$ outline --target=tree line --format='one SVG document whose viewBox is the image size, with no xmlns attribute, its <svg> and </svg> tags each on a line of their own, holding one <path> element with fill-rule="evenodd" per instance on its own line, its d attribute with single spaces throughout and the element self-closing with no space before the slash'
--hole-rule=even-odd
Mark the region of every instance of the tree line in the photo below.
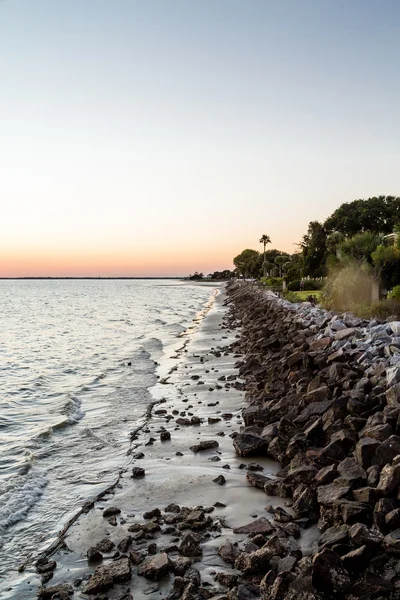
<svg viewBox="0 0 400 600">
<path fill-rule="evenodd" d="M 305 234 L 298 245 L 297 251 L 291 254 L 274 249 L 266 250 L 266 246 L 272 242 L 267 234 L 262 235 L 259 241 L 263 246 L 262 252 L 252 249 L 245 249 L 233 259 L 235 276 L 258 278 L 265 277 L 284 277 L 287 282 L 304 278 L 316 279 L 326 277 L 329 271 L 355 262 L 362 268 L 372 272 L 381 279 L 383 286 L 390 288 L 400 283 L 400 197 L 392 196 L 378 196 L 342 204 L 322 223 L 318 221 L 311 221 Z"/>
</svg>

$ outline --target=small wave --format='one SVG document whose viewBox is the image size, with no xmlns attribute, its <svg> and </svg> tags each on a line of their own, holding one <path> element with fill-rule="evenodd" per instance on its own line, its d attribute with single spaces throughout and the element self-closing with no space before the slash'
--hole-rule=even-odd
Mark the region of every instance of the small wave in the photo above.
<svg viewBox="0 0 400 600">
<path fill-rule="evenodd" d="M 62 412 L 68 416 L 68 420 L 65 424 L 71 425 L 76 423 L 80 420 L 85 416 L 85 412 L 81 411 L 82 400 L 76 396 L 69 394 L 69 399 L 65 405 Z M 59 425 L 62 426 L 65 423 Z"/>
<path fill-rule="evenodd" d="M 45 472 L 41 469 L 29 472 L 27 476 L 19 476 L 8 482 L 5 492 L 0 497 L 0 548 L 3 544 L 1 536 L 7 528 L 22 520 L 33 506 L 38 502 L 48 482 Z"/>
</svg>

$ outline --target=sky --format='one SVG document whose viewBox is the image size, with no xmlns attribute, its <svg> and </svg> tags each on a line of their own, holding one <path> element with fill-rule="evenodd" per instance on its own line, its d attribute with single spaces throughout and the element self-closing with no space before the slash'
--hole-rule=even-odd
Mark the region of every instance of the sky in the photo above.
<svg viewBox="0 0 400 600">
<path fill-rule="evenodd" d="M 325 220 L 341 203 L 382 194 L 400 195 L 400 2 L 394 0 L 113 0 L 0 0 L 0 276 L 170 276 L 232 268 L 232 258 L 248 247 L 263 251 L 258 238 L 267 233 L 274 248 L 293 253 L 311 220 Z"/>
</svg>

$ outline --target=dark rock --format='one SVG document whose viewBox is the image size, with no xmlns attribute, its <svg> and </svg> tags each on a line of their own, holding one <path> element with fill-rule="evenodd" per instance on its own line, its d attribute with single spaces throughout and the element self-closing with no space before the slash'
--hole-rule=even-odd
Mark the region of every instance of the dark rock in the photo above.
<svg viewBox="0 0 400 600">
<path fill-rule="evenodd" d="M 383 467 L 380 475 L 380 479 L 377 488 L 385 497 L 390 494 L 396 490 L 400 483 L 400 464 L 392 465 L 388 464 Z"/>
<path fill-rule="evenodd" d="M 373 463 L 383 467 L 385 465 L 392 462 L 395 457 L 400 454 L 400 437 L 395 435 L 391 435 L 388 439 L 381 443 L 376 450 L 375 455 L 373 459 Z"/>
<path fill-rule="evenodd" d="M 88 549 L 87 553 L 87 557 L 88 563 L 90 563 L 99 562 L 103 560 L 103 556 L 97 547 L 92 547 Z"/>
<path fill-rule="evenodd" d="M 340 558 L 336 553 L 326 547 L 325 549 L 315 555 L 313 559 L 312 584 L 315 589 L 328 595 L 339 594 L 344 592 L 349 589 L 351 582 L 348 573 L 344 567 Z"/>
<path fill-rule="evenodd" d="M 122 558 L 111 563 L 97 567 L 94 573 L 88 582 L 83 591 L 86 594 L 91 594 L 108 589 L 113 583 L 117 583 L 129 580 L 131 577 L 131 566 L 128 558 Z"/>
<path fill-rule="evenodd" d="M 138 574 L 152 580 L 158 580 L 160 579 L 169 572 L 172 566 L 171 562 L 165 552 L 163 552 L 151 557 L 146 560 L 139 566 L 138 570 Z"/>
<path fill-rule="evenodd" d="M 238 534 L 245 533 L 243 534 L 254 533 L 258 533 L 269 534 L 273 532 L 274 528 L 266 517 L 261 517 L 252 522 L 240 527 L 234 528 L 233 531 L 234 533 Z"/>
<path fill-rule="evenodd" d="M 357 462 L 364 468 L 368 468 L 371 464 L 376 451 L 380 444 L 378 441 L 371 438 L 362 438 L 356 445 L 355 450 L 355 454 Z"/>
<path fill-rule="evenodd" d="M 188 557 L 197 556 L 202 554 L 202 550 L 200 546 L 200 538 L 196 534 L 188 533 L 183 536 L 179 549 L 180 554 Z"/>
<path fill-rule="evenodd" d="M 365 545 L 371 548 L 378 548 L 382 545 L 383 537 L 381 533 L 375 529 L 371 529 L 360 523 L 356 523 L 350 527 L 349 532 L 349 536 L 352 541 L 356 546 L 360 546 Z"/>
<path fill-rule="evenodd" d="M 218 553 L 224 561 L 228 563 L 229 564 L 234 564 L 235 561 L 239 554 L 239 551 L 237 547 L 230 542 L 226 542 L 224 545 L 219 548 Z"/>
<path fill-rule="evenodd" d="M 318 502 L 322 504 L 332 504 L 336 501 L 346 496 L 349 492 L 351 488 L 350 485 L 338 483 L 332 483 L 318 488 L 317 493 Z"/>
<path fill-rule="evenodd" d="M 170 440 L 171 439 L 171 435 L 169 431 L 165 430 L 166 431 L 161 431 L 160 436 L 160 440 L 161 442 Z"/>
<path fill-rule="evenodd" d="M 202 451 L 219 447 L 219 445 L 218 441 L 214 440 L 206 440 L 190 447 L 190 450 L 195 453 Z"/>
<path fill-rule="evenodd" d="M 400 551 L 400 529 L 396 529 L 388 534 L 384 537 L 384 542 L 385 546 L 389 548 L 391 550 L 395 550 Z"/>
<path fill-rule="evenodd" d="M 262 548 L 250 553 L 244 552 L 240 554 L 237 558 L 235 562 L 235 568 L 240 571 L 241 571 L 247 575 L 252 574 L 258 573 L 264 571 L 268 568 L 271 557 L 271 553 L 270 549 L 266 548 Z"/>
<path fill-rule="evenodd" d="M 260 489 L 264 489 L 265 483 L 270 480 L 269 479 L 269 478 L 265 476 L 255 472 L 251 471 L 251 472 L 246 473 L 246 478 L 251 485 L 256 488 Z"/>
<path fill-rule="evenodd" d="M 52 560 L 50 560 L 46 557 L 42 557 L 44 558 L 39 559 L 36 564 L 36 572 L 40 574 L 43 574 L 51 572 L 55 569 L 57 565 L 56 561 Z"/>
<path fill-rule="evenodd" d="M 364 487 L 362 488 L 356 489 L 352 491 L 353 499 L 358 502 L 364 503 L 373 504 L 378 500 L 380 493 L 376 488 L 372 487 Z"/>
<path fill-rule="evenodd" d="M 234 447 L 238 455 L 243 457 L 250 456 L 261 455 L 265 455 L 267 452 L 269 444 L 268 441 L 261 437 L 261 436 L 249 433 L 243 433 L 236 436 L 233 442 Z"/>
<path fill-rule="evenodd" d="M 191 582 L 195 587 L 199 587 L 201 583 L 201 579 L 199 571 L 195 568 L 193 567 L 189 567 L 185 573 L 184 576 L 184 580 L 187 582 Z"/>
<path fill-rule="evenodd" d="M 174 574 L 178 576 L 183 576 L 187 569 L 191 566 L 191 562 L 189 558 L 185 557 L 180 557 L 170 562 L 172 563 L 171 564 L 171 568 Z"/>
<path fill-rule="evenodd" d="M 321 468 L 315 476 L 315 480 L 321 485 L 329 484 L 334 481 L 337 476 L 337 468 L 336 464 L 332 464 L 325 467 Z"/>
<path fill-rule="evenodd" d="M 143 514 L 143 518 L 147 520 L 148 519 L 157 518 L 161 517 L 161 512 L 159 508 L 154 508 L 156 509 L 153 509 L 144 513 Z"/>
<path fill-rule="evenodd" d="M 318 544 L 322 549 L 326 547 L 331 547 L 337 544 L 342 544 L 347 542 L 349 534 L 349 528 L 346 524 L 338 527 L 336 526 L 328 528 L 321 536 L 318 542 Z"/>
<path fill-rule="evenodd" d="M 370 552 L 365 544 L 349 552 L 341 557 L 341 559 L 346 570 L 351 573 L 359 573 L 365 569 L 365 566 L 368 562 Z"/>
<path fill-rule="evenodd" d="M 41 587 L 38 593 L 38 600 L 52 600 L 52 598 L 57 599 L 63 600 L 74 594 L 74 591 L 71 585 L 67 584 L 60 584 L 55 586 L 47 587 Z"/>
<path fill-rule="evenodd" d="M 117 515 L 121 513 L 121 511 L 119 508 L 113 507 L 108 507 L 110 508 L 106 508 L 103 512 L 103 517 L 107 518 L 112 516 Z"/>
<path fill-rule="evenodd" d="M 140 478 L 145 476 L 145 470 L 142 468 L 138 467 L 134 467 L 132 470 L 132 478 Z"/>
<path fill-rule="evenodd" d="M 364 469 L 356 463 L 353 459 L 348 457 L 339 463 L 337 468 L 339 476 L 344 480 L 350 485 L 356 487 L 362 485 L 367 480 L 367 475 Z"/>
<path fill-rule="evenodd" d="M 115 548 L 115 544 L 108 538 L 103 538 L 96 546 L 97 550 L 98 550 L 103 553 L 109 553 Z"/>
<path fill-rule="evenodd" d="M 124 538 L 120 540 L 120 541 L 117 545 L 117 547 L 121 552 L 126 553 L 128 549 L 132 542 L 132 537 L 130 536 L 128 536 Z"/>
<path fill-rule="evenodd" d="M 215 482 L 219 484 L 220 485 L 224 485 L 226 482 L 226 480 L 224 476 L 223 475 L 219 475 L 217 478 L 213 479 L 213 482 Z"/>
</svg>

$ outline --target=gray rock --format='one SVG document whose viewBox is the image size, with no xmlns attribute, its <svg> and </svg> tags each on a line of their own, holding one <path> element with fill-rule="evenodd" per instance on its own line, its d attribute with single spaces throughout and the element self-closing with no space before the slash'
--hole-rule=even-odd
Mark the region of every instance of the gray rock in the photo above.
<svg viewBox="0 0 400 600">
<path fill-rule="evenodd" d="M 138 574 L 152 580 L 159 580 L 171 570 L 172 565 L 166 553 L 163 552 L 151 557 L 146 560 L 139 566 L 138 570 Z"/>
<path fill-rule="evenodd" d="M 219 445 L 218 441 L 214 440 L 206 440 L 202 441 L 198 444 L 196 444 L 190 447 L 190 450 L 195 453 L 202 451 L 219 447 Z"/>
</svg>

